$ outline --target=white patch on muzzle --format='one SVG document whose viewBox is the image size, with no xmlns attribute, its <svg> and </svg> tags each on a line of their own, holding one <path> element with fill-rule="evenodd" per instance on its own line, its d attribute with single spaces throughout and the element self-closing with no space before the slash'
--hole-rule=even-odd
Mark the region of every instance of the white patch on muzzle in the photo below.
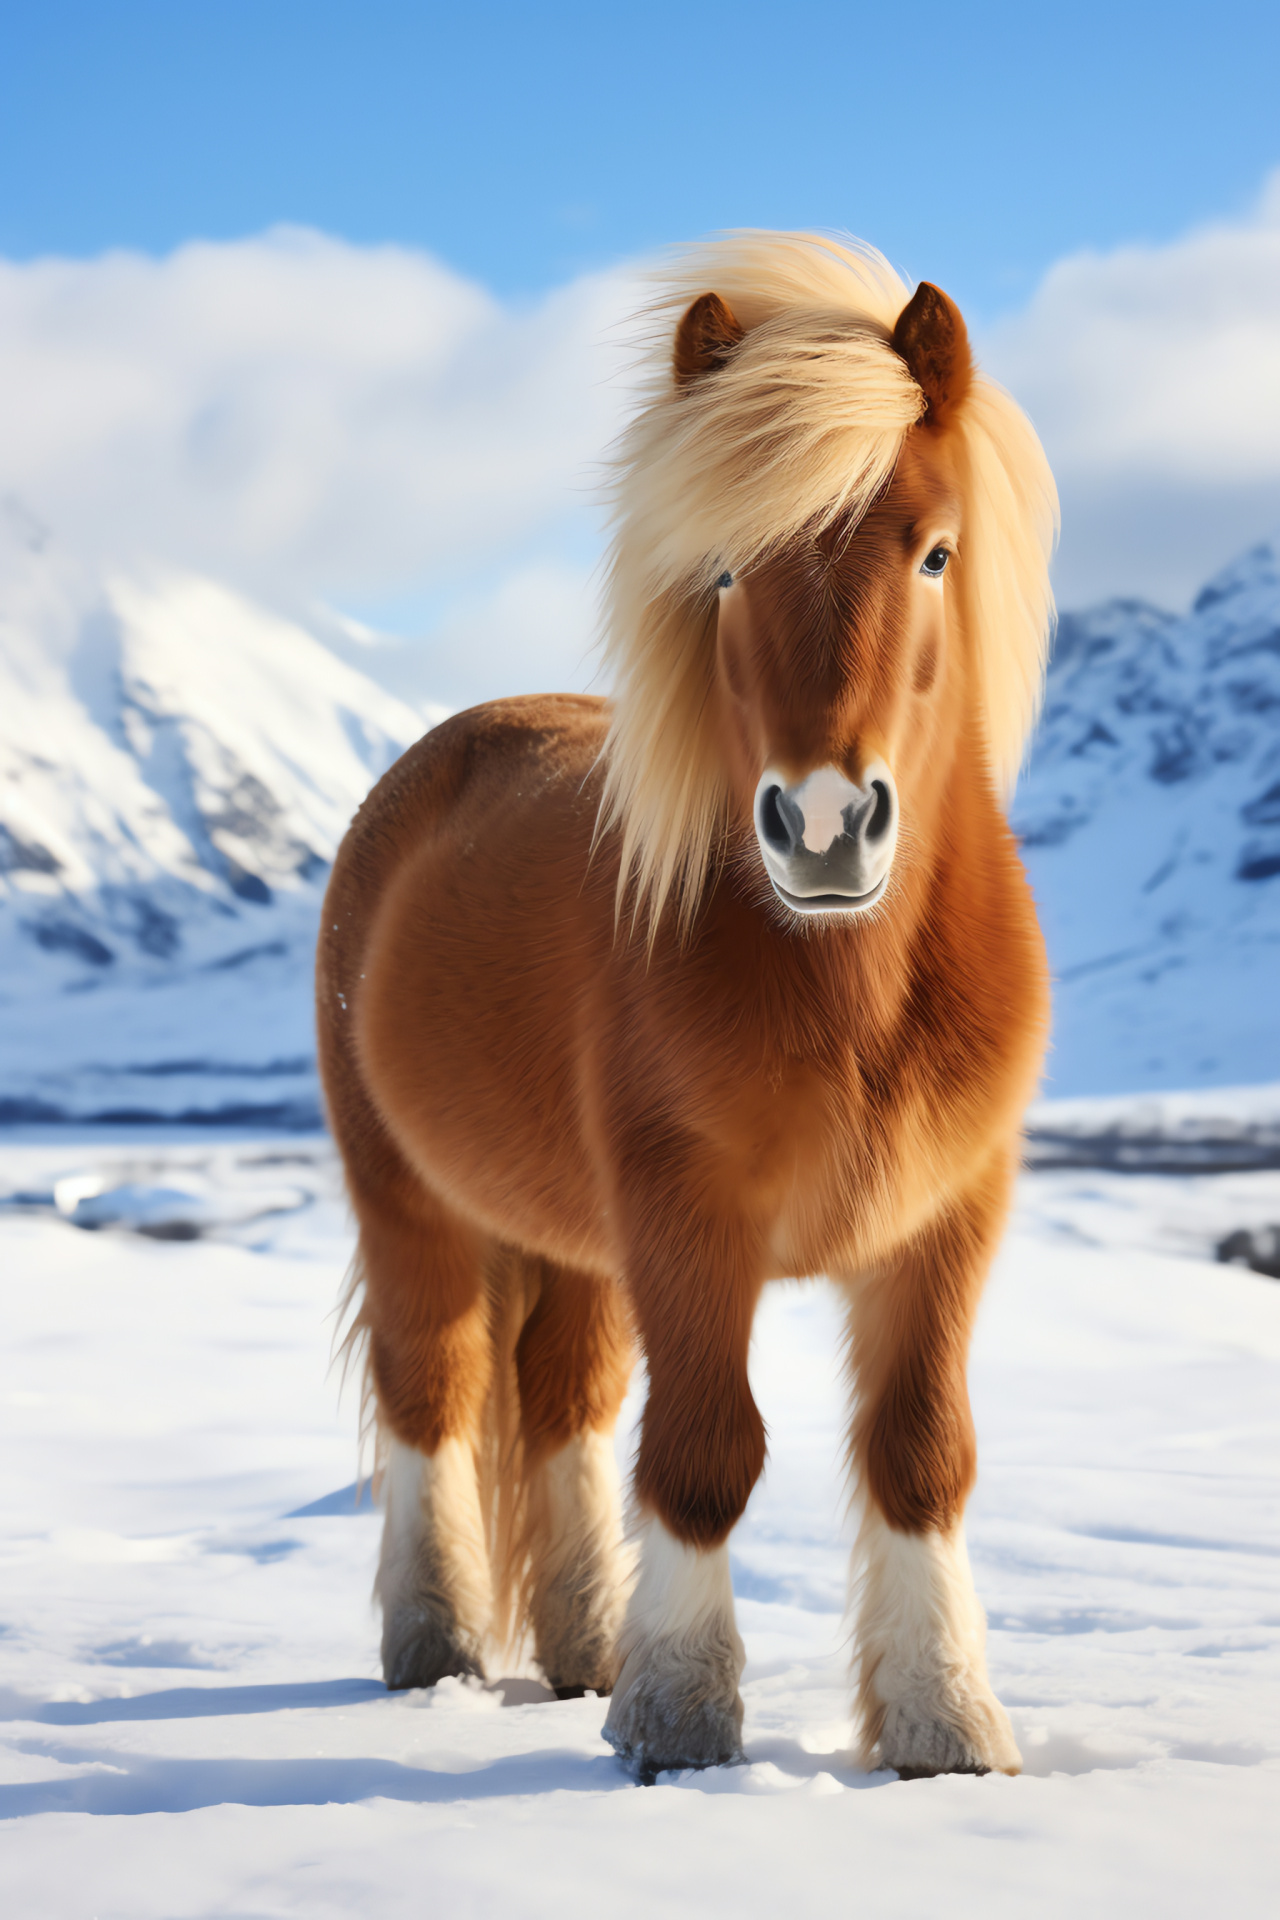
<svg viewBox="0 0 1280 1920">
<path fill-rule="evenodd" d="M 803 845 L 812 853 L 825 853 L 844 830 L 843 809 L 863 796 L 861 791 L 833 766 L 824 766 L 817 769 L 791 791 L 791 796 L 800 807 L 804 817 Z"/>
<path fill-rule="evenodd" d="M 831 763 L 815 769 L 792 787 L 772 768 L 766 770 L 757 785 L 753 813 L 763 865 L 777 896 L 793 913 L 825 915 L 865 912 L 879 901 L 885 890 L 896 852 L 899 818 L 897 792 L 889 767 L 878 759 L 866 765 L 860 787 Z"/>
</svg>

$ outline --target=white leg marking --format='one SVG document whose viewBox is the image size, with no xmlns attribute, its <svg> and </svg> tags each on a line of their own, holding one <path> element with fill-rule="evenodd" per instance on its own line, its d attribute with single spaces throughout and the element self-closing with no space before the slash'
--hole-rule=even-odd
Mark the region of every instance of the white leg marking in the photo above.
<svg viewBox="0 0 1280 1920">
<path fill-rule="evenodd" d="M 382 1654 L 385 1682 L 392 1687 L 426 1686 L 448 1673 L 481 1673 L 483 1643 L 492 1611 L 492 1584 L 473 1451 L 468 1441 L 451 1437 L 429 1457 L 393 1439 L 386 1471 L 386 1515 L 376 1590 L 384 1611 Z"/>
<path fill-rule="evenodd" d="M 651 1778 L 662 1769 L 715 1765 L 742 1760 L 742 1705 L 737 1686 L 746 1655 L 735 1625 L 727 1543 L 703 1552 L 676 1539 L 659 1519 L 649 1515 L 640 1532 L 640 1571 L 625 1617 L 619 1643 L 620 1671 L 604 1728 L 605 1736 L 639 1779 Z"/>
<path fill-rule="evenodd" d="M 862 1564 L 857 1623 L 860 1710 L 864 1764 L 892 1767 L 909 1777 L 943 1772 L 1020 1771 L 1021 1759 L 1006 1713 L 990 1689 L 985 1662 L 985 1618 L 975 1592 L 962 1528 L 911 1535 L 892 1529 L 876 1508 L 868 1507 L 860 1527 L 857 1552 Z"/>
<path fill-rule="evenodd" d="M 617 1642 L 630 1567 L 623 1549 L 619 1476 L 609 1433 L 581 1432 L 530 1472 L 528 1538 L 531 1568 L 530 1614 L 538 1655 L 549 1683 L 556 1689 L 587 1688 L 609 1692 L 615 1679 Z"/>
</svg>

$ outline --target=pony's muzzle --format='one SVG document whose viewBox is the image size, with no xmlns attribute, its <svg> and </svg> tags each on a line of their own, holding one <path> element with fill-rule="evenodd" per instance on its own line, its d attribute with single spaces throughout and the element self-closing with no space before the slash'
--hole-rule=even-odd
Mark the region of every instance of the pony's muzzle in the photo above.
<svg viewBox="0 0 1280 1920">
<path fill-rule="evenodd" d="M 865 911 L 882 897 L 895 854 L 899 813 L 896 787 L 888 767 L 878 761 L 865 768 L 862 785 L 856 785 L 834 766 L 820 767 L 792 786 L 768 769 L 757 786 L 754 807 L 755 827 L 765 869 L 779 899 L 798 914 L 824 914 Z"/>
</svg>

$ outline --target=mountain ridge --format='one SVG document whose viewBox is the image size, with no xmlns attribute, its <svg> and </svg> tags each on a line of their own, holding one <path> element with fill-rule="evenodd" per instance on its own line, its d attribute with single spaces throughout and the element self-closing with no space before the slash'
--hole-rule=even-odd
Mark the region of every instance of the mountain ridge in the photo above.
<svg viewBox="0 0 1280 1920">
<path fill-rule="evenodd" d="M 1175 616 L 1141 601 L 1121 600 L 1061 618 L 1040 723 L 1011 813 L 1041 912 L 1056 982 L 1054 1034 L 1045 1091 L 1075 1094 L 1256 1082 L 1280 1077 L 1280 620 L 1280 568 L 1274 543 L 1252 546 L 1206 583 L 1187 614 Z"/>
<path fill-rule="evenodd" d="M 339 658 L 318 636 L 217 583 L 163 569 L 94 579 L 11 506 L 0 525 L 0 1123 L 141 1121 L 296 1126 L 320 1125 L 308 980 L 327 869 L 350 816 L 377 777 L 443 710 L 411 708 Z M 1040 726 L 1011 813 L 1042 914 L 1056 981 L 1054 1038 L 1044 1091 L 1052 1097 L 1280 1079 L 1280 568 L 1273 544 L 1254 546 L 1208 581 L 1184 616 L 1130 598 L 1061 616 Z"/>
<path fill-rule="evenodd" d="M 370 786 L 433 717 L 414 710 L 338 659 L 316 638 L 219 584 L 167 571 L 95 581 L 23 526 L 10 526 L 0 574 L 0 919 L 0 1121 L 165 1117 L 319 1125 L 308 981 L 324 881 L 348 820 Z"/>
</svg>

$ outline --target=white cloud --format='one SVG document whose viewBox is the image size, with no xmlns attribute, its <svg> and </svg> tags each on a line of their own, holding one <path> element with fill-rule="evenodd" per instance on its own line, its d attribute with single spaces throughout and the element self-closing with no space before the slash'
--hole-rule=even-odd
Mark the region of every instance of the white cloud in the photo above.
<svg viewBox="0 0 1280 1920">
<path fill-rule="evenodd" d="M 154 561 L 213 574 L 299 613 L 320 603 L 411 636 L 414 644 L 372 644 L 329 621 L 337 648 L 404 693 L 456 704 L 502 690 L 590 682 L 597 465 L 626 407 L 621 320 L 636 303 L 635 278 L 624 272 L 583 278 L 534 303 L 511 307 L 420 252 L 359 246 L 287 229 L 242 243 L 187 245 L 161 261 L 120 253 L 89 261 L 0 262 L 0 494 L 15 496 L 91 569 Z M 1169 244 L 1072 257 L 1053 268 L 1026 310 L 987 332 L 982 357 L 1032 412 L 1060 476 L 1066 513 L 1059 583 L 1064 605 L 1121 590 L 1173 601 L 1280 518 L 1280 175 L 1252 218 L 1195 231 Z"/>
<path fill-rule="evenodd" d="M 982 343 L 984 359 L 1032 414 L 1057 472 L 1063 496 L 1062 598 L 1068 603 L 1105 592 L 1141 590 L 1172 601 L 1193 590 L 1210 570 L 1280 520 L 1280 178 L 1273 174 L 1252 218 L 1197 229 L 1163 246 L 1126 246 L 1106 255 L 1080 254 L 1055 264 L 1026 310 L 991 330 Z"/>
<path fill-rule="evenodd" d="M 122 253 L 87 262 L 0 263 L 0 489 L 15 495 L 85 557 L 118 563 L 154 555 L 293 594 L 375 598 L 466 572 L 552 525 L 585 514 L 593 462 L 615 429 L 620 394 L 610 380 L 621 344 L 609 330 L 630 303 L 622 276 L 587 277 L 524 309 L 509 309 L 429 257 L 398 248 L 359 248 L 312 233 L 284 230 L 232 245 L 191 244 L 160 261 Z"/>
</svg>

